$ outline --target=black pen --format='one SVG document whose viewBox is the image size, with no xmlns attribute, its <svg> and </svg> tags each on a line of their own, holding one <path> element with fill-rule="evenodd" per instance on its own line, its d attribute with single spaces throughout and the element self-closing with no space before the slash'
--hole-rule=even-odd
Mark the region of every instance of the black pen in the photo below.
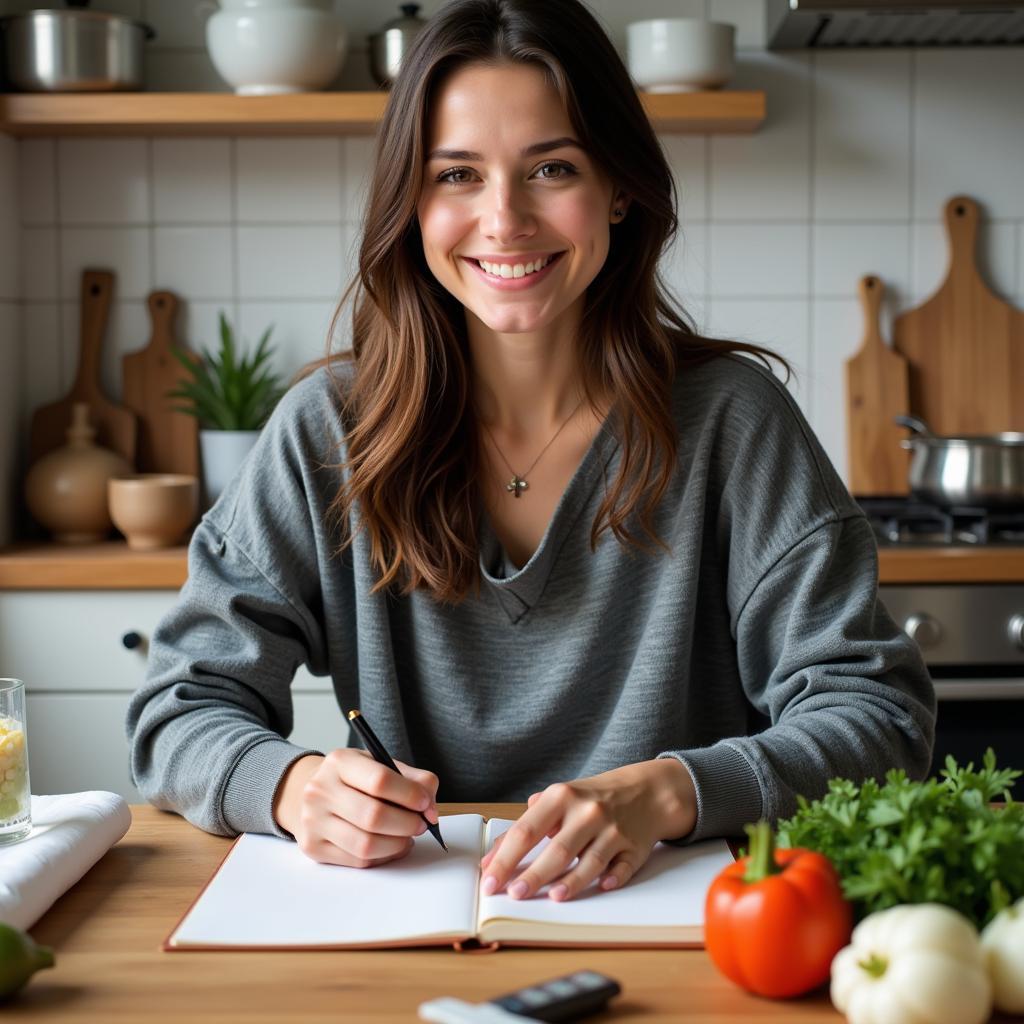
<svg viewBox="0 0 1024 1024">
<path fill-rule="evenodd" d="M 369 725 L 365 718 L 357 708 L 348 712 L 348 719 L 359 735 L 366 749 L 377 762 L 401 775 L 401 773 L 388 753 Z M 440 833 L 439 824 L 431 823 L 421 811 L 420 816 L 426 824 L 431 833 L 446 852 L 448 849 Z"/>
</svg>

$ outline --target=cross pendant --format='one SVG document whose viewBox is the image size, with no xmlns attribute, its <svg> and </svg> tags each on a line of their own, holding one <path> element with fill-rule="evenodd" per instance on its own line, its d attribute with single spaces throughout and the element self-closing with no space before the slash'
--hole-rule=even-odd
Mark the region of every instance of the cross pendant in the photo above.
<svg viewBox="0 0 1024 1024">
<path fill-rule="evenodd" d="M 521 491 L 528 489 L 528 484 L 526 480 L 518 477 L 518 475 L 514 475 L 510 483 L 506 486 L 506 490 L 514 493 L 514 497 L 518 499 L 521 495 Z"/>
</svg>

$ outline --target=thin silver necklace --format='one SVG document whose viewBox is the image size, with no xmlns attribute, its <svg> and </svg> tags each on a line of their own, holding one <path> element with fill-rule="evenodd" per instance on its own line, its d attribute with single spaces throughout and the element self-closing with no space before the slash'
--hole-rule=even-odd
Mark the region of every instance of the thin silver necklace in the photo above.
<svg viewBox="0 0 1024 1024">
<path fill-rule="evenodd" d="M 481 420 L 481 423 L 512 475 L 510 482 L 506 486 L 506 491 L 512 493 L 516 499 L 520 498 L 522 492 L 529 487 L 526 477 L 530 474 L 543 455 L 583 404 L 582 398 L 572 412 L 555 433 L 547 444 L 524 474 L 520 475 L 512 468 L 504 454 L 498 445 L 492 433 Z"/>
</svg>

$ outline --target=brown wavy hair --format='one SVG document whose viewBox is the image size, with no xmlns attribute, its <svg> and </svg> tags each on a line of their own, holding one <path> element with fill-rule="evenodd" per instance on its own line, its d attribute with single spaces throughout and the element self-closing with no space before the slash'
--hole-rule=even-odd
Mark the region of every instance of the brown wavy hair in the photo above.
<svg viewBox="0 0 1024 1024">
<path fill-rule="evenodd" d="M 579 0 L 452 0 L 427 22 L 403 60 L 380 126 L 356 276 L 348 285 L 335 312 L 328 337 L 353 290 L 352 349 L 321 360 L 319 366 L 337 359 L 355 363 L 351 381 L 340 392 L 348 458 L 338 468 L 342 481 L 328 512 L 344 534 L 339 553 L 355 538 L 343 525 L 354 521 L 369 534 L 373 564 L 381 575 L 372 592 L 395 585 L 403 596 L 424 588 L 440 601 L 457 604 L 480 585 L 478 542 L 482 498 L 478 482 L 482 458 L 471 387 L 471 368 L 464 308 L 434 277 L 426 264 L 416 211 L 424 175 L 427 112 L 444 78 L 467 64 L 539 66 L 560 95 L 580 142 L 609 179 L 632 198 L 626 218 L 613 226 L 608 259 L 586 291 L 577 344 L 585 400 L 595 407 L 595 396 L 610 396 L 622 454 L 619 472 L 606 493 L 591 528 L 591 551 L 607 529 L 621 542 L 651 550 L 626 523 L 635 512 L 646 537 L 670 551 L 652 528 L 652 516 L 674 470 L 679 439 L 670 410 L 671 381 L 681 369 L 734 350 L 790 367 L 782 357 L 756 345 L 700 336 L 688 314 L 667 295 L 657 265 L 677 231 L 675 187 L 670 167 L 626 68 L 602 27 Z"/>
</svg>

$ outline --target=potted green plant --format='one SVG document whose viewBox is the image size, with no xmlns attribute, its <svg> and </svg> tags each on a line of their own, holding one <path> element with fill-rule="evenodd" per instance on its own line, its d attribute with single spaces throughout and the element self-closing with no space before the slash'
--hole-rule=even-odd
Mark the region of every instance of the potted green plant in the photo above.
<svg viewBox="0 0 1024 1024">
<path fill-rule="evenodd" d="M 197 355 L 178 348 L 171 348 L 175 357 L 187 371 L 188 377 L 168 396 L 183 401 L 176 409 L 196 417 L 198 421 L 203 484 L 207 505 L 213 505 L 254 443 L 285 389 L 278 375 L 269 364 L 273 350 L 269 343 L 272 325 L 263 334 L 254 352 L 250 356 L 239 352 L 231 327 L 222 310 L 219 314 L 220 347 L 216 355 L 204 350 Z"/>
</svg>

